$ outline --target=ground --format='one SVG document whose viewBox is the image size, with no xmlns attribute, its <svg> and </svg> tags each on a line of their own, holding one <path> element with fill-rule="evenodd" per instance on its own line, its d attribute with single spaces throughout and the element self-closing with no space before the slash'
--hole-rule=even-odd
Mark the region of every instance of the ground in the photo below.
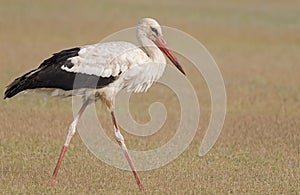
<svg viewBox="0 0 300 195">
<path fill-rule="evenodd" d="M 300 86 L 299 67 L 300 55 L 300 8 L 296 1 L 214 1 L 150 1 L 146 2 L 134 0 L 126 1 L 70 1 L 0 0 L 0 15 L 0 91 L 3 95 L 6 86 L 16 77 L 27 71 L 36 67 L 51 54 L 63 49 L 97 42 L 108 35 L 122 29 L 135 26 L 138 20 L 143 17 L 154 17 L 163 25 L 174 27 L 186 32 L 198 39 L 210 52 L 215 59 L 224 78 L 227 94 L 227 112 L 224 127 L 216 144 L 208 154 L 202 157 L 198 156 L 198 149 L 209 121 L 210 111 L 210 97 L 204 80 L 195 74 L 191 66 L 185 66 L 188 77 L 196 87 L 201 109 L 201 116 L 199 128 L 195 137 L 186 151 L 168 165 L 158 169 L 139 173 L 147 193 L 154 194 L 299 194 L 300 190 L 300 148 Z M 120 170 L 106 164 L 95 157 L 85 146 L 77 133 L 72 141 L 57 178 L 57 183 L 53 186 L 48 183 L 66 135 L 67 127 L 73 119 L 71 99 L 56 99 L 34 94 L 21 94 L 12 99 L 0 101 L 0 193 L 16 194 L 139 194 L 138 189 L 131 172 Z M 178 102 L 169 100 L 175 95 L 170 91 L 161 89 L 161 85 L 156 85 L 146 94 L 133 95 L 132 99 L 135 103 L 131 105 L 131 112 L 137 121 L 146 122 L 149 118 L 146 108 L 154 100 L 158 100 L 170 106 L 171 112 L 165 125 L 157 134 L 144 138 L 123 133 L 130 149 L 143 150 L 156 147 L 168 141 L 173 135 L 175 126 L 179 120 L 177 111 Z M 109 136 L 113 137 L 109 115 L 100 102 L 97 106 L 99 117 Z"/>
</svg>

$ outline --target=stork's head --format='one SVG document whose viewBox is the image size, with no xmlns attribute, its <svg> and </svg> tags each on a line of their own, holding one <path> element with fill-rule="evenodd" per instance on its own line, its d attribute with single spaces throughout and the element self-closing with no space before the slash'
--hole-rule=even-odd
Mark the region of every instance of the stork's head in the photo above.
<svg viewBox="0 0 300 195">
<path fill-rule="evenodd" d="M 185 73 L 182 67 L 172 51 L 172 50 L 169 49 L 166 42 L 163 37 L 161 28 L 158 22 L 155 20 L 151 18 L 144 18 L 140 20 L 137 26 L 137 32 L 138 36 L 142 37 L 146 37 L 157 45 L 159 48 L 171 61 L 179 70 L 180 71 L 185 75 Z"/>
</svg>

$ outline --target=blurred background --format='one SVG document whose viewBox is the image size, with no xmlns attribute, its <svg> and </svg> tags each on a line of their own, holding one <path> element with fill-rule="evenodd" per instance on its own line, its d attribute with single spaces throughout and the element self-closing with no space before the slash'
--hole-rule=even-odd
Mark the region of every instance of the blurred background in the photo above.
<svg viewBox="0 0 300 195">
<path fill-rule="evenodd" d="M 226 120 L 219 139 L 213 149 L 204 157 L 198 157 L 198 148 L 209 121 L 210 111 L 210 99 L 207 87 L 201 76 L 193 73 L 193 68 L 187 65 L 188 80 L 192 80 L 199 96 L 202 115 L 197 135 L 188 149 L 177 159 L 163 168 L 151 171 L 141 172 L 140 176 L 148 194 L 195 194 L 208 193 L 217 194 L 232 193 L 239 194 L 243 193 L 258 194 L 264 193 L 279 194 L 299 194 L 300 169 L 299 156 L 300 130 L 300 76 L 300 9 L 299 2 L 291 0 L 285 1 L 218 1 L 214 0 L 203 2 L 194 0 L 152 1 L 99 1 L 93 0 L 79 1 L 0 0 L 0 93 L 3 94 L 6 86 L 16 77 L 36 67 L 53 53 L 67 48 L 96 43 L 112 33 L 130 27 L 134 27 L 142 17 L 151 17 L 157 19 L 161 25 L 177 28 L 197 38 L 209 51 L 216 61 L 224 78 L 228 100 Z M 72 120 L 72 107 L 70 99 L 59 100 L 25 93 L 10 100 L 0 100 L 0 193 L 57 193 L 78 194 L 82 193 L 123 194 L 139 193 L 131 172 L 121 171 L 102 162 L 96 158 L 88 151 L 78 135 L 73 139 L 58 176 L 58 183 L 54 187 L 47 185 L 66 135 L 67 127 Z M 178 103 L 169 90 L 164 91 L 156 84 L 148 95 L 138 94 L 132 97 L 135 102 L 142 102 L 130 108 L 137 121 L 145 122 L 149 120 L 147 109 L 153 99 L 162 101 L 172 107 L 178 108 Z M 129 147 L 136 150 L 154 148 L 166 142 L 174 133 L 175 126 L 178 122 L 178 113 L 171 113 L 167 123 L 161 131 L 151 137 L 141 138 L 125 134 Z M 108 134 L 112 137 L 110 117 L 101 105 L 97 105 Z"/>
</svg>

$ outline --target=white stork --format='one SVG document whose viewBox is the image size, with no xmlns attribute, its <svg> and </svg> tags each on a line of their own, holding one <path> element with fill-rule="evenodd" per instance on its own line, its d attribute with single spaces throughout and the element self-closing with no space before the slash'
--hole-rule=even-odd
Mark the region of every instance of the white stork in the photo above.
<svg viewBox="0 0 300 195">
<path fill-rule="evenodd" d="M 142 49 L 128 42 L 107 42 L 90 45 L 64 50 L 54 54 L 50 58 L 45 60 L 38 68 L 33 70 L 14 80 L 6 89 L 4 98 L 10 98 L 25 90 L 30 90 L 47 91 L 50 95 L 63 97 L 75 95 L 83 97 L 83 104 L 75 118 L 69 127 L 66 139 L 51 179 L 54 183 L 63 158 L 72 137 L 75 133 L 77 124 L 86 107 L 91 103 L 101 99 L 107 106 L 111 114 L 114 127 L 114 131 L 115 139 L 121 147 L 134 175 L 139 188 L 143 189 L 142 185 L 130 156 L 128 152 L 114 113 L 114 102 L 116 94 L 122 89 L 126 89 L 130 92 L 144 92 L 156 81 L 161 77 L 164 71 L 166 62 L 163 52 L 184 75 L 185 73 L 172 51 L 167 46 L 163 38 L 161 28 L 156 20 L 149 18 L 144 18 L 139 21 L 136 30 L 136 35 Z"/>
</svg>

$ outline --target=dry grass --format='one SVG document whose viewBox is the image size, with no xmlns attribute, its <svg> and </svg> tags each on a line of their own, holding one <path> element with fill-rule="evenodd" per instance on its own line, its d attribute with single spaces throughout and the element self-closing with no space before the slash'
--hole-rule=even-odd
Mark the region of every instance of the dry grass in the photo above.
<svg viewBox="0 0 300 195">
<path fill-rule="evenodd" d="M 193 1 L 153 1 L 145 2 L 133 0 L 124 2 L 98 1 L 89 0 L 81 3 L 73 1 L 49 1 L 1 0 L 0 13 L 0 68 L 0 93 L 4 93 L 4 88 L 13 78 L 34 67 L 53 52 L 66 48 L 96 42 L 111 33 L 124 28 L 134 26 L 141 17 L 152 16 L 158 19 L 162 24 L 179 28 L 198 38 L 210 51 L 219 65 L 225 80 L 228 98 L 228 107 L 225 125 L 217 143 L 207 156 L 201 157 L 197 155 L 200 142 L 208 123 L 210 107 L 208 91 L 203 80 L 199 79 L 194 84 L 197 88 L 202 110 L 201 127 L 189 148 L 176 160 L 164 167 L 153 171 L 139 172 L 148 194 L 222 194 L 226 193 L 245 194 L 299 194 L 300 188 L 299 146 L 300 140 L 300 80 L 299 76 L 300 46 L 300 7 L 293 1 L 252 2 L 226 1 L 211 1 L 204 3 Z M 131 173 L 111 167 L 100 161 L 89 152 L 77 134 L 74 138 L 64 160 L 55 186 L 47 185 L 62 145 L 68 124 L 72 119 L 71 104 L 70 100 L 47 99 L 28 94 L 6 101 L 0 100 L 0 192 L 19 194 L 135 194 L 139 192 Z M 176 112 L 170 118 L 162 131 L 150 138 L 139 138 L 125 134 L 130 148 L 137 149 L 141 147 L 145 149 L 162 144 L 171 137 L 174 121 L 178 120 Z M 158 99 L 164 102 L 173 94 L 157 95 L 158 85 L 147 95 L 134 95 L 136 101 Z M 141 103 L 132 108 L 133 115 L 137 116 L 137 120 L 145 121 L 149 118 L 144 110 L 145 104 Z M 110 119 L 101 106 L 100 113 L 108 133 L 111 126 Z M 190 80 L 196 79 L 191 67 L 186 67 Z"/>
</svg>

